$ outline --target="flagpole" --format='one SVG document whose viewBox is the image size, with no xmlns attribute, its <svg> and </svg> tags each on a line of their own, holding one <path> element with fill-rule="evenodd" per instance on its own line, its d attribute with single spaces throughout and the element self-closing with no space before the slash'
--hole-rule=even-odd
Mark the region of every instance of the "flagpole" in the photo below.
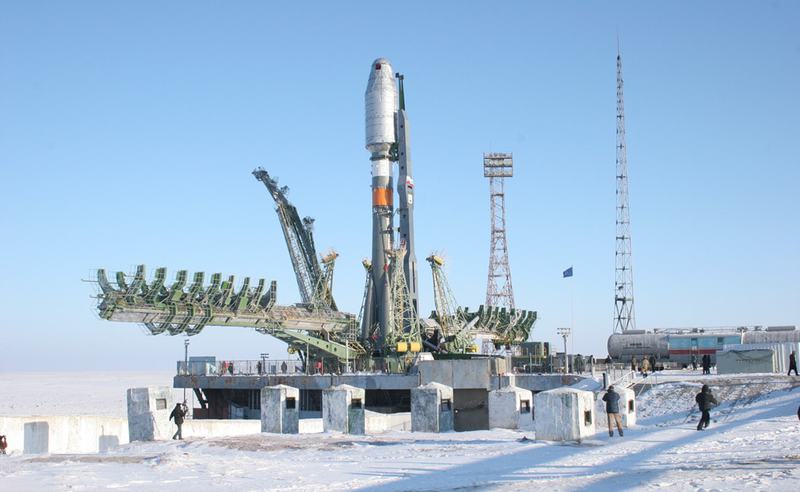
<svg viewBox="0 0 800 492">
<path fill-rule="evenodd" d="M 573 287 L 574 279 L 574 274 L 569 278 L 570 290 L 570 327 L 572 335 L 570 342 L 570 351 L 574 354 L 574 341 L 575 337 L 574 322 L 574 285 Z"/>
</svg>

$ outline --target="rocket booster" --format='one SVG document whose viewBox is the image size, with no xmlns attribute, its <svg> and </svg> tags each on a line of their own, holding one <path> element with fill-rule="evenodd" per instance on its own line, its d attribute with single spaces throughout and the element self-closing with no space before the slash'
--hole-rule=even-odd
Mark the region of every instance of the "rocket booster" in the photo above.
<svg viewBox="0 0 800 492">
<path fill-rule="evenodd" d="M 373 222 L 372 239 L 371 286 L 368 290 L 362 329 L 362 338 L 368 336 L 372 327 L 378 324 L 376 347 L 383 348 L 390 325 L 391 295 L 389 285 L 389 259 L 394 248 L 394 214 L 392 161 L 397 161 L 399 168 L 398 192 L 400 196 L 398 213 L 400 242 L 407 249 L 403 266 L 410 298 L 415 314 L 417 310 L 417 282 L 416 261 L 414 252 L 413 217 L 413 179 L 411 175 L 411 163 L 408 150 L 408 136 L 407 118 L 404 108 L 402 77 L 398 74 L 400 86 L 400 101 L 393 68 L 388 60 L 380 57 L 372 63 L 365 96 L 365 126 L 366 148 L 370 153 L 372 176 L 372 206 Z M 406 313 L 406 319 L 413 319 L 412 313 Z M 411 326 L 403 326 L 405 331 Z"/>
<path fill-rule="evenodd" d="M 366 319 L 366 326 L 371 326 L 377 320 L 378 328 L 376 347 L 383 347 L 390 322 L 389 255 L 393 247 L 393 195 L 391 158 L 390 151 L 396 142 L 395 127 L 395 116 L 397 105 L 397 94 L 393 69 L 388 60 L 381 58 L 373 62 L 365 95 L 365 113 L 366 149 L 370 152 L 373 224 L 372 231 L 372 263 L 371 267 L 372 287 L 372 300 L 371 319 Z"/>
</svg>

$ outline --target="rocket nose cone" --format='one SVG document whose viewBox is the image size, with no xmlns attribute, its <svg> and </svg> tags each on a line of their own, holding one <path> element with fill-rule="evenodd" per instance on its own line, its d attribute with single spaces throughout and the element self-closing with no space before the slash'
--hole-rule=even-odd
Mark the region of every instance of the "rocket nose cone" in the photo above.
<svg viewBox="0 0 800 492">
<path fill-rule="evenodd" d="M 370 83 L 379 78 L 383 79 L 387 79 L 391 80 L 394 76 L 393 68 L 389 60 L 384 58 L 378 58 L 373 62 L 371 66 L 369 79 Z"/>
<path fill-rule="evenodd" d="M 387 71 L 390 73 L 392 72 L 392 68 L 391 64 L 389 60 L 385 58 L 377 58 L 372 64 L 372 72 L 383 71 Z"/>
</svg>

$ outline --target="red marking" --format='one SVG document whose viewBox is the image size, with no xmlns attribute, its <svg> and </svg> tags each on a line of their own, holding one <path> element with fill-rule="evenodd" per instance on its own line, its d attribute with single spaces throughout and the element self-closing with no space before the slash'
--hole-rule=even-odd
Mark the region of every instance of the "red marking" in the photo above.
<svg viewBox="0 0 800 492">
<path fill-rule="evenodd" d="M 714 349 L 693 349 L 695 350 L 687 349 L 674 349 L 667 352 L 671 355 L 689 355 L 693 354 L 702 355 L 707 354 L 712 355 L 718 352 Z"/>
</svg>

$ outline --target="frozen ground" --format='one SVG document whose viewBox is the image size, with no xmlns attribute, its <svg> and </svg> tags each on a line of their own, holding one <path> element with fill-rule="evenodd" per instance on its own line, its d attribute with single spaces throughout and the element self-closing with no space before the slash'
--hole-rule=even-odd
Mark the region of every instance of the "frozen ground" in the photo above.
<svg viewBox="0 0 800 492">
<path fill-rule="evenodd" d="M 167 372 L 73 372 L 43 373 L 0 373 L 0 416 L 53 415 L 94 415 L 127 418 L 126 389 L 132 387 L 147 386 L 172 386 L 173 373 Z M 176 396 L 182 398 L 183 394 L 182 390 Z"/>
<path fill-rule="evenodd" d="M 697 416 L 689 413 L 697 382 L 674 381 L 642 395 L 639 402 L 642 418 L 638 427 L 629 430 L 623 438 L 609 438 L 603 433 L 580 444 L 558 444 L 531 441 L 533 435 L 501 430 L 441 434 L 395 433 L 364 437 L 325 434 L 293 436 L 260 435 L 179 442 L 133 443 L 107 455 L 7 456 L 0 460 L 0 488 L 4 491 L 27 490 L 183 490 L 190 488 L 236 491 L 267 490 L 347 490 L 402 491 L 467 490 L 604 490 L 722 490 L 800 490 L 800 423 L 796 415 L 800 397 L 799 380 L 777 376 L 752 383 L 743 391 L 737 378 L 716 377 L 706 381 L 731 398 L 743 395 L 734 403 L 727 402 L 711 413 L 717 421 L 701 433 L 694 429 Z"/>
</svg>

